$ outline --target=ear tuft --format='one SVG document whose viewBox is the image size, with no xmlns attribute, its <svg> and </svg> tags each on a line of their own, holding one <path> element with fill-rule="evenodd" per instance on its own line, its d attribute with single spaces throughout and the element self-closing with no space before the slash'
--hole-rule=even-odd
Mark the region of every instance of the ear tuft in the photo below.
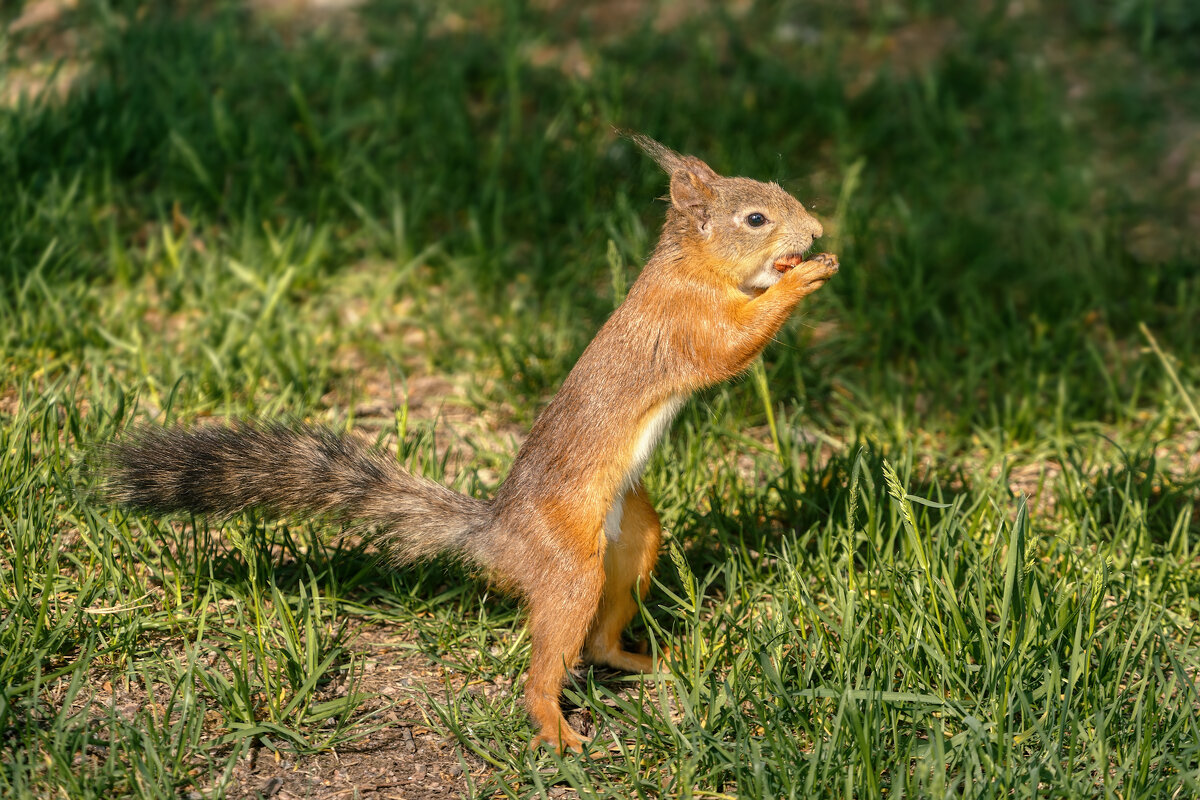
<svg viewBox="0 0 1200 800">
<path fill-rule="evenodd" d="M 630 131 L 618 130 L 619 134 L 631 140 L 652 158 L 666 172 L 671 175 L 683 168 L 694 173 L 706 182 L 715 180 L 720 177 L 715 171 L 699 158 L 683 155 L 642 134 Z"/>
</svg>

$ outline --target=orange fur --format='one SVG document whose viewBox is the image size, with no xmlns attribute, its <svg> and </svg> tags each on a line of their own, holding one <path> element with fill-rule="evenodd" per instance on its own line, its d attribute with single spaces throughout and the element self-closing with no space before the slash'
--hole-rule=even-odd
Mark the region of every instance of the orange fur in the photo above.
<svg viewBox="0 0 1200 800">
<path fill-rule="evenodd" d="M 774 336 L 800 300 L 817 289 L 838 270 L 836 258 L 825 254 L 799 264 L 782 276 L 772 265 L 807 250 L 822 228 L 800 204 L 776 186 L 739 178 L 722 178 L 702 162 L 640 139 L 671 175 L 672 204 L 657 249 L 626 298 L 584 352 L 557 395 L 536 422 L 495 502 L 500 515 L 494 528 L 496 557 L 489 560 L 498 581 L 519 590 L 528 599 L 533 653 L 526 688 L 528 707 L 539 729 L 536 739 L 559 749 L 580 747 L 581 738 L 565 724 L 557 700 L 563 682 L 582 652 L 589 660 L 631 670 L 651 670 L 650 658 L 623 650 L 619 635 L 636 611 L 635 589 L 644 597 L 657 554 L 661 533 L 657 517 L 638 478 L 650 446 L 684 396 L 744 371 Z M 619 498 L 625 498 L 617 537 L 609 542 L 604 520 Z M 752 229 L 745 221 L 755 211 L 768 217 L 770 229 Z"/>
<path fill-rule="evenodd" d="M 654 665 L 650 656 L 629 652 L 621 647 L 621 634 L 637 611 L 637 599 L 646 597 L 661 541 L 661 529 L 659 519 L 640 481 L 637 486 L 625 492 L 619 539 L 607 545 L 604 556 L 604 584 L 602 598 L 586 640 L 584 655 L 588 661 L 628 671 L 643 672 L 651 671 Z"/>
</svg>

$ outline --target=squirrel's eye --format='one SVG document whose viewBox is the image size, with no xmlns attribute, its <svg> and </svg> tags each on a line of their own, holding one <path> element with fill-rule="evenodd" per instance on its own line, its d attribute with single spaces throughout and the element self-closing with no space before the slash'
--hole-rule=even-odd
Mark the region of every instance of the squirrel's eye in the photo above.
<svg viewBox="0 0 1200 800">
<path fill-rule="evenodd" d="M 766 218 L 763 214 L 755 212 L 750 214 L 746 218 L 746 223 L 750 226 L 755 228 L 760 227 L 766 223 Z"/>
</svg>

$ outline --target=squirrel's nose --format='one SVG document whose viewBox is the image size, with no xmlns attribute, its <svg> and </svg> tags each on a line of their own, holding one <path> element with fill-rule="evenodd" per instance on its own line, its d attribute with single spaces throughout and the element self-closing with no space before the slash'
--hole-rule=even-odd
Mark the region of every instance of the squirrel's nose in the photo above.
<svg viewBox="0 0 1200 800">
<path fill-rule="evenodd" d="M 821 237 L 823 234 L 823 228 L 819 222 L 815 223 L 815 227 L 812 233 L 812 237 L 814 240 Z"/>
</svg>

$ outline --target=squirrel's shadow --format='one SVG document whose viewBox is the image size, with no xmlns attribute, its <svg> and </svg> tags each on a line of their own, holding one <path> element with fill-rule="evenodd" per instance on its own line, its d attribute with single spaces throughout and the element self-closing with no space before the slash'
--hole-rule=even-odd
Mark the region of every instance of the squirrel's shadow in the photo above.
<svg viewBox="0 0 1200 800">
<path fill-rule="evenodd" d="M 858 444 L 835 451 L 814 446 L 806 448 L 796 461 L 767 477 L 765 487 L 727 497 L 710 497 L 697 508 L 681 514 L 675 526 L 691 572 L 701 576 L 718 569 L 736 553 L 750 566 L 779 557 L 785 549 L 797 556 L 814 553 L 819 547 L 819 531 L 831 522 L 840 527 L 850 524 L 852 490 L 858 493 L 854 507 L 855 527 L 863 525 L 869 506 L 876 506 L 875 513 L 885 513 L 878 506 L 891 503 L 884 467 L 885 458 L 880 447 Z M 935 478 L 900 468 L 905 493 L 948 505 L 973 491 L 973 477 L 959 469 L 948 475 L 941 473 Z M 659 578 L 673 590 L 682 589 L 673 570 L 660 570 Z M 856 553 L 862 556 L 873 545 L 857 536 Z M 919 513 L 938 514 L 945 510 L 918 505 Z M 898 553 L 902 545 L 902 537 L 894 537 L 891 545 Z"/>
</svg>

